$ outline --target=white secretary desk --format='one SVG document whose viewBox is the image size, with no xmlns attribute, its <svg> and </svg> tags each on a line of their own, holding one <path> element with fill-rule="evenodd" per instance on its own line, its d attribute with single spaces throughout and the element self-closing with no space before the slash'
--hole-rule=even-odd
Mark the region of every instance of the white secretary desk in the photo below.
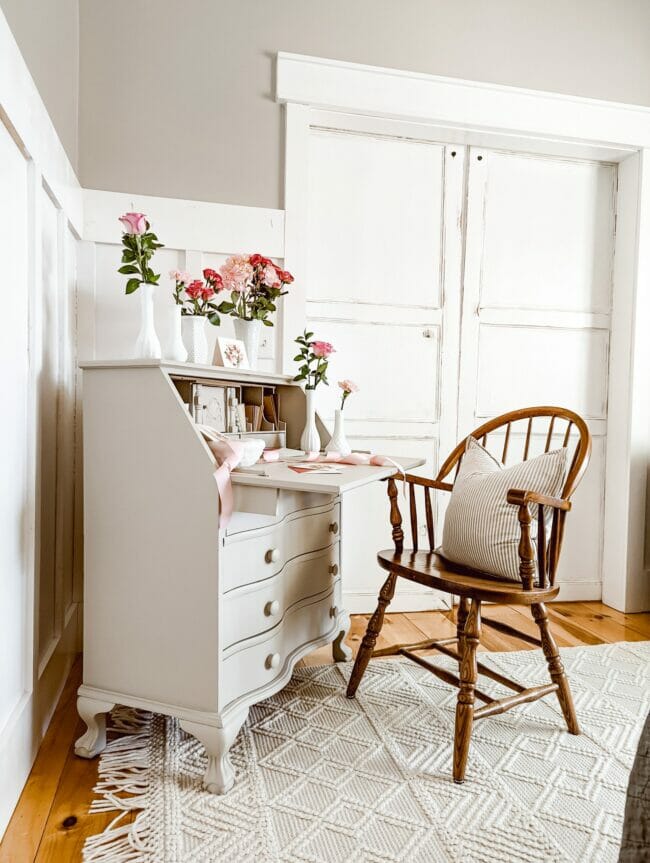
<svg viewBox="0 0 650 863">
<path fill-rule="evenodd" d="M 202 742 L 209 757 L 203 785 L 213 793 L 225 793 L 235 780 L 228 752 L 251 706 L 285 686 L 297 661 L 316 647 L 332 642 L 334 660 L 348 660 L 351 652 L 344 642 L 350 619 L 341 605 L 340 547 L 345 540 L 345 491 L 393 475 L 394 467 L 347 467 L 338 475 L 297 474 L 281 463 L 264 467 L 266 475 L 232 474 L 235 511 L 227 529 L 219 530 L 219 505 L 214 459 L 195 424 L 186 394 L 194 385 L 233 386 L 251 400 L 272 392 L 287 430 L 278 441 L 296 448 L 304 416 L 304 393 L 288 376 L 157 361 L 91 361 L 83 364 L 84 511 L 84 668 L 77 708 L 88 729 L 75 745 L 76 755 L 91 759 L 106 746 L 105 717 L 116 703 L 178 717 L 182 728 Z M 405 470 L 421 464 L 421 459 L 399 459 Z"/>
</svg>

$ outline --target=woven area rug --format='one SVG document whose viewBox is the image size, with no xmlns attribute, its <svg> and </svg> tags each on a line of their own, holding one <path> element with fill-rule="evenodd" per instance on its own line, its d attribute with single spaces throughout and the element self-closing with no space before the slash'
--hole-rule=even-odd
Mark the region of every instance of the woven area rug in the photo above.
<svg viewBox="0 0 650 863">
<path fill-rule="evenodd" d="M 298 669 L 286 689 L 254 707 L 231 752 L 238 777 L 231 793 L 217 798 L 200 788 L 206 758 L 200 744 L 180 730 L 175 719 L 132 714 L 118 707 L 113 720 L 116 730 L 100 761 L 100 778 L 93 810 L 124 810 L 109 830 L 87 841 L 83 860 L 106 863 L 181 863 L 308 861 L 312 863 L 391 863 L 532 862 L 605 863 L 618 859 L 627 783 L 640 733 L 650 706 L 650 641 L 565 649 L 561 653 L 570 678 L 583 733 L 578 737 L 567 734 L 554 696 L 476 723 L 465 785 L 454 785 L 451 776 L 455 691 L 424 670 L 404 660 L 372 661 L 355 700 L 343 697 L 351 664 Z M 539 651 L 481 655 L 485 664 L 530 685 L 546 681 L 545 663 Z M 124 824 L 124 811 L 140 809 L 133 824 Z M 507 694 L 490 681 L 494 694 Z M 451 667 L 445 658 L 433 661 Z"/>
</svg>

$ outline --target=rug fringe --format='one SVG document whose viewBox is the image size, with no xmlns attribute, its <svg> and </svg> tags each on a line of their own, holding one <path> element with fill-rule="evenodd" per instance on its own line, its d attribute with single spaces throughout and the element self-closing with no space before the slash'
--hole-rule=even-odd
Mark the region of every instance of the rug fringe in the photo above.
<svg viewBox="0 0 650 863">
<path fill-rule="evenodd" d="M 117 811 L 118 815 L 103 832 L 86 840 L 83 851 L 83 863 L 142 863 L 146 860 L 150 860 L 148 843 L 149 833 L 146 816 L 147 793 L 149 785 L 150 755 L 149 746 L 153 714 L 124 707 L 117 707 L 112 713 L 109 734 L 113 737 L 102 752 L 98 770 L 98 780 L 93 790 L 98 795 L 90 806 L 90 813 Z M 144 810 L 129 824 L 120 823 L 125 815 L 135 810 Z"/>
</svg>

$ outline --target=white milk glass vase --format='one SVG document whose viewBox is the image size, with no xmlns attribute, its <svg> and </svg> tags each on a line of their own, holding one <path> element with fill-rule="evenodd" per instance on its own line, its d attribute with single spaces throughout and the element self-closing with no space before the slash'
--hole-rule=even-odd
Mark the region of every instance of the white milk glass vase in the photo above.
<svg viewBox="0 0 650 863">
<path fill-rule="evenodd" d="M 250 368 L 257 369 L 260 335 L 262 323 L 259 319 L 250 320 L 246 320 L 242 318 L 235 318 L 234 323 L 235 334 L 237 339 L 242 341 L 245 346 Z"/>
<path fill-rule="evenodd" d="M 208 364 L 208 344 L 205 330 L 207 318 L 201 315 L 184 315 L 182 318 L 182 335 L 184 344 L 187 351 L 187 361 L 191 363 L 202 364 Z"/>
<path fill-rule="evenodd" d="M 334 429 L 330 439 L 325 448 L 325 452 L 334 452 L 340 454 L 343 458 L 351 453 L 351 448 L 346 438 L 345 431 L 343 410 L 336 408 L 335 413 Z"/>
<path fill-rule="evenodd" d="M 300 448 L 306 452 L 320 452 L 321 444 L 315 421 L 315 389 L 305 389 L 306 405 L 306 422 L 300 440 Z"/>
<path fill-rule="evenodd" d="M 173 308 L 172 329 L 172 333 L 169 347 L 166 353 L 166 359 L 176 362 L 186 362 L 188 357 L 188 353 L 183 341 L 182 334 L 182 323 L 181 306 L 177 304 Z"/>
<path fill-rule="evenodd" d="M 141 317 L 140 328 L 134 351 L 134 359 L 160 359 L 162 355 L 160 342 L 155 331 L 154 312 L 154 290 L 156 286 L 152 284 L 141 283 L 138 290 L 140 297 L 140 311 Z"/>
</svg>

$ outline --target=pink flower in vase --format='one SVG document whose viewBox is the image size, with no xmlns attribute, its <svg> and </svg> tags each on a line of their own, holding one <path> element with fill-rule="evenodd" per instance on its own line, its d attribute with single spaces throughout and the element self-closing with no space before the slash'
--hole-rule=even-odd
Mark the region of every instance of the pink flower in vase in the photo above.
<svg viewBox="0 0 650 863">
<path fill-rule="evenodd" d="M 245 291 L 249 282 L 253 275 L 254 269 L 251 265 L 248 258 L 240 255 L 233 255 L 227 259 L 220 269 L 220 273 L 222 278 L 224 287 L 229 290 L 240 293 Z"/>
<path fill-rule="evenodd" d="M 267 264 L 264 269 L 263 274 L 263 281 L 266 286 L 270 288 L 278 288 L 281 284 L 276 268 L 271 264 Z"/>
<path fill-rule="evenodd" d="M 311 343 L 311 350 L 315 357 L 327 359 L 335 350 L 330 343 L 322 341 L 315 341 Z"/>
<path fill-rule="evenodd" d="M 147 232 L 147 224 L 146 216 L 141 213 L 126 213 L 118 219 L 122 223 L 125 233 L 135 235 L 141 235 Z"/>
<path fill-rule="evenodd" d="M 347 394 L 355 393 L 359 391 L 359 387 L 352 381 L 348 379 L 346 379 L 338 382 L 338 386 Z"/>
</svg>

